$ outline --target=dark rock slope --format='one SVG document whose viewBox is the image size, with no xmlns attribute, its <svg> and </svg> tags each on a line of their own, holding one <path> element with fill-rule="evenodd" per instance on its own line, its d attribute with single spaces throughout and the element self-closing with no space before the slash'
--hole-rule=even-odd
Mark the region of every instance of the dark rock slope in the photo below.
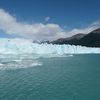
<svg viewBox="0 0 100 100">
<path fill-rule="evenodd" d="M 97 29 L 87 34 L 84 34 L 80 33 L 68 38 L 61 38 L 57 40 L 50 42 L 53 44 L 67 44 L 76 45 L 80 45 L 90 47 L 100 47 L 100 28 Z"/>
</svg>

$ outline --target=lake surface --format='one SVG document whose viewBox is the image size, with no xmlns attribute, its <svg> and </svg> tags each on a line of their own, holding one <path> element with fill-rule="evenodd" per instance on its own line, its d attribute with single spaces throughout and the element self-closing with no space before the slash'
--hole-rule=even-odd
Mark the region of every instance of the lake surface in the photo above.
<svg viewBox="0 0 100 100">
<path fill-rule="evenodd" d="M 100 100 L 100 55 L 94 54 L 85 55 L 76 55 L 56 56 L 43 56 L 25 55 L 21 56 L 3 55 L 0 56 L 0 100 Z"/>
</svg>

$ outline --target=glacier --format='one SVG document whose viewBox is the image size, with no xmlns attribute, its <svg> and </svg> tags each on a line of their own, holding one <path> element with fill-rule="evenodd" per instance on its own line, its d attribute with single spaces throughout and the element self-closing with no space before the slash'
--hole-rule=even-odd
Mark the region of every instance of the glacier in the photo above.
<svg viewBox="0 0 100 100">
<path fill-rule="evenodd" d="M 88 47 L 81 46 L 67 45 L 63 45 L 47 44 L 46 43 L 42 44 L 32 43 L 33 42 L 26 39 L 16 39 L 18 38 L 13 39 L 1 38 L 0 41 L 0 54 L 53 54 L 57 55 L 70 54 L 85 54 L 96 53 L 100 53 L 100 48 L 96 48 Z"/>
</svg>

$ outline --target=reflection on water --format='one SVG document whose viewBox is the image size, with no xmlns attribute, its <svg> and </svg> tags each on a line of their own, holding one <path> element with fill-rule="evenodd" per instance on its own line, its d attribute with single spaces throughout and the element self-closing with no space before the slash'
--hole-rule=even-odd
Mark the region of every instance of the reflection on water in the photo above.
<svg viewBox="0 0 100 100">
<path fill-rule="evenodd" d="M 41 66 L 42 64 L 43 63 L 39 61 L 39 58 L 47 58 L 62 57 L 71 57 L 74 55 L 60 55 L 54 54 L 42 55 L 32 54 L 28 55 L 30 54 L 26 55 L 28 54 L 24 55 L 17 55 L 19 54 L 15 55 L 6 54 L 4 55 L 0 55 L 0 69 L 4 70 L 9 69 L 14 69 L 23 68 L 27 68 L 37 66 Z"/>
<path fill-rule="evenodd" d="M 36 59 L 39 57 L 37 57 L 33 55 L 34 56 L 30 55 L 1 55 L 0 60 L 0 69 L 4 70 L 8 69 L 12 69 L 25 68 L 29 67 L 38 66 L 42 65 L 43 64 Z"/>
</svg>

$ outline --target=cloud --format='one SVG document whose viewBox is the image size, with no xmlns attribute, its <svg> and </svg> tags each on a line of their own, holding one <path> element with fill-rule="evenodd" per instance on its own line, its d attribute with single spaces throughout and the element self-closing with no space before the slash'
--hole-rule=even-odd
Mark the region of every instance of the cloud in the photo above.
<svg viewBox="0 0 100 100">
<path fill-rule="evenodd" d="M 45 22 L 47 22 L 52 18 L 49 17 L 45 17 Z"/>
<path fill-rule="evenodd" d="M 64 35 L 65 34 L 63 29 L 57 24 L 51 23 L 46 24 L 40 23 L 29 24 L 22 22 L 18 22 L 16 18 L 4 10 L 2 9 L 0 9 L 0 30 L 1 30 L 8 34 L 16 35 L 20 36 L 24 38 L 29 38 L 35 40 L 41 40 L 45 39 L 52 40 L 57 38 L 61 36 L 63 37 Z"/>
<path fill-rule="evenodd" d="M 100 27 L 100 20 L 94 22 L 89 26 L 96 26 Z"/>
<path fill-rule="evenodd" d="M 87 34 L 92 31 L 98 28 L 100 28 L 100 20 L 98 21 L 96 21 L 89 25 L 85 28 L 83 28 L 77 29 L 77 28 L 70 30 L 72 31 L 70 31 L 66 33 L 70 35 L 68 36 L 71 36 L 78 33 L 82 33 Z"/>
<path fill-rule="evenodd" d="M 59 38 L 66 37 L 79 33 L 84 33 L 86 34 L 94 30 L 95 29 L 100 27 L 100 21 L 97 21 L 89 25 L 88 26 L 88 27 L 81 29 L 72 29 L 72 30 L 68 32 L 66 31 L 57 24 L 51 23 L 44 24 L 42 23 L 35 23 L 31 24 L 23 22 L 18 22 L 16 18 L 16 17 L 13 16 L 9 13 L 2 9 L 0 9 L 0 30 L 7 34 L 14 35 L 20 37 L 26 38 L 34 40 L 54 40 Z M 46 21 L 50 20 L 50 17 L 46 17 L 45 19 Z"/>
</svg>

